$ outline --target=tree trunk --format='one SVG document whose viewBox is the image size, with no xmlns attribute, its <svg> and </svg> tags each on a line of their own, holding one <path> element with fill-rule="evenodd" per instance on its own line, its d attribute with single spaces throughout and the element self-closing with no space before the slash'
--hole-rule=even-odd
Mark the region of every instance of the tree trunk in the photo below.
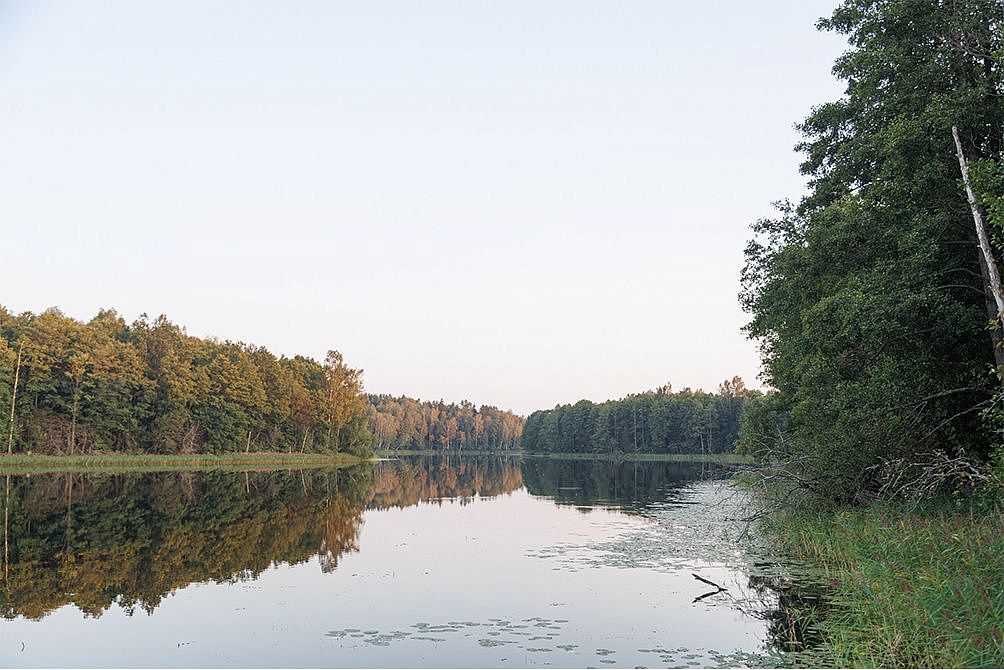
<svg viewBox="0 0 1004 670">
<path fill-rule="evenodd" d="M 74 395 L 71 413 L 71 423 L 69 441 L 70 454 L 75 453 L 75 443 L 76 421 L 78 409 L 78 400 L 76 386 L 73 393 Z"/>
<path fill-rule="evenodd" d="M 997 312 L 993 296 L 984 289 L 985 305 L 988 320 L 995 323 L 995 327 L 990 329 L 991 343 L 998 377 L 1004 384 L 1004 330 L 996 328 Z M 984 287 L 988 287 L 990 281 L 987 266 L 981 251 L 976 249 L 977 260 L 980 270 Z"/>
<path fill-rule="evenodd" d="M 8 530 L 9 516 L 10 482 L 10 475 L 8 474 L 5 479 L 5 493 L 4 516 L 4 581 L 8 582 L 9 564 L 9 553 Z"/>
<path fill-rule="evenodd" d="M 952 131 L 968 201 L 972 212 L 980 250 L 983 259 L 982 268 L 985 272 L 985 290 L 989 290 L 996 308 L 995 320 L 1004 332 L 1004 291 L 1001 286 L 1000 275 L 993 253 L 986 227 L 982 209 L 971 186 L 967 161 L 964 152 L 957 127 L 953 126 Z M 999 345 L 1000 333 L 994 339 L 995 359 L 998 364 L 998 374 L 1001 374 L 1001 358 L 998 353 L 1000 349 Z"/>
<path fill-rule="evenodd" d="M 24 342 L 22 338 L 19 346 L 14 378 L 11 404 L 10 419 L 10 426 L 7 453 L 11 455 L 14 435 L 15 405 L 19 377 L 19 373 Z"/>
</svg>

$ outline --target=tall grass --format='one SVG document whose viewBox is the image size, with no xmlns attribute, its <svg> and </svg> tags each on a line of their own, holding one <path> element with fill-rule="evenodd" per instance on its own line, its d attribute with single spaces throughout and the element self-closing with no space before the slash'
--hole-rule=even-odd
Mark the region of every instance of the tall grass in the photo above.
<svg viewBox="0 0 1004 670">
<path fill-rule="evenodd" d="M 841 667 L 1004 667 L 1004 514 L 999 508 L 988 513 L 942 507 L 917 513 L 886 505 L 854 510 L 804 512 L 774 523 L 773 531 L 791 556 L 819 569 L 830 588 L 829 607 L 805 614 L 824 639 L 810 662 Z"/>
</svg>

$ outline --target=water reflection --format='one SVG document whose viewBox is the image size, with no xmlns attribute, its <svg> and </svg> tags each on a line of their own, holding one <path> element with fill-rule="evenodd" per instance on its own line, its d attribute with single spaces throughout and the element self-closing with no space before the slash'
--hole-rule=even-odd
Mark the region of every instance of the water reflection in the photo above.
<svg viewBox="0 0 1004 670">
<path fill-rule="evenodd" d="M 166 593 L 193 582 L 210 581 L 222 582 L 254 578 L 274 562 L 294 564 L 319 555 L 323 569 L 334 570 L 342 553 L 355 550 L 362 514 L 372 489 L 373 473 L 368 465 L 339 470 L 262 473 L 163 473 L 119 475 L 64 474 L 9 478 L 5 536 L 5 576 L 0 602 L 4 618 L 39 618 L 54 609 L 71 602 L 89 616 L 98 616 L 116 602 L 128 610 L 142 609 L 152 613 Z"/>
<path fill-rule="evenodd" d="M 726 538 L 727 517 L 714 486 L 692 486 L 711 466 L 687 463 L 594 461 L 507 457 L 392 459 L 335 470 L 118 474 L 52 474 L 5 478 L 5 575 L 0 600 L 3 617 L 26 624 L 43 618 L 51 627 L 17 628 L 20 640 L 52 629 L 56 635 L 85 635 L 65 607 L 60 616 L 45 616 L 68 605 L 105 624 L 104 633 L 126 641 L 131 629 L 109 611 L 158 613 L 151 625 L 205 609 L 195 584 L 216 585 L 207 616 L 224 628 L 228 617 L 258 617 L 257 628 L 229 629 L 212 637 L 234 662 L 258 662 L 266 629 L 283 647 L 290 638 L 277 622 L 298 621 L 303 630 L 302 664 L 393 665 L 414 665 L 422 644 L 433 644 L 438 662 L 448 650 L 457 665 L 561 663 L 586 664 L 617 662 L 722 665 L 743 659 L 714 652 L 714 639 L 727 634 L 723 650 L 753 649 L 767 632 L 781 649 L 794 633 L 776 594 L 793 606 L 800 593 L 789 581 L 736 569 L 736 549 Z M 690 576 L 694 570 L 729 588 L 700 598 L 708 590 Z M 184 590 L 191 602 L 166 607 L 166 596 Z M 254 610 L 246 600 L 249 589 L 264 588 Z M 184 646 L 177 646 L 173 665 L 187 663 Z M 101 660 L 101 645 L 87 641 L 88 653 Z M 289 648 L 268 659 L 289 665 Z M 323 637 L 328 648 L 310 647 L 311 634 Z M 159 634 L 170 640 L 172 623 Z M 214 663 L 206 656 L 197 656 L 197 664 Z M 267 606 L 292 608 L 273 614 Z M 299 587 L 296 600 L 284 595 Z M 685 644 L 668 648 L 668 638 Z"/>
<path fill-rule="evenodd" d="M 750 593 L 755 594 L 753 601 L 757 606 L 751 609 L 751 615 L 762 618 L 767 624 L 767 642 L 766 647 L 781 658 L 787 657 L 787 665 L 817 666 L 824 660 L 813 653 L 823 643 L 823 639 L 815 624 L 831 605 L 828 599 L 825 586 L 819 574 L 815 570 L 803 569 L 792 563 L 769 562 L 754 565 L 750 571 L 749 582 Z"/>
<path fill-rule="evenodd" d="M 411 506 L 427 500 L 458 499 L 463 505 L 475 497 L 492 497 L 513 492 L 523 486 L 523 478 L 518 458 L 510 456 L 486 457 L 475 458 L 455 456 L 396 459 L 378 462 L 374 470 L 374 485 L 369 506 L 376 509 Z"/>
<path fill-rule="evenodd" d="M 639 513 L 647 511 L 653 503 L 663 504 L 683 501 L 682 489 L 685 485 L 702 478 L 724 473 L 722 468 L 713 464 L 657 461 L 625 461 L 537 458 L 529 457 L 522 462 L 523 481 L 529 493 L 552 498 L 556 503 L 576 506 L 587 512 L 594 506 L 613 507 L 626 511 Z"/>
<path fill-rule="evenodd" d="M 364 509 L 412 506 L 426 500 L 453 498 L 464 500 L 513 492 L 523 485 L 518 463 L 514 458 L 472 459 L 430 458 L 364 464 L 341 469 L 242 473 L 208 472 L 125 474 L 48 474 L 5 478 L 4 580 L 0 598 L 0 611 L 6 619 L 22 616 L 35 620 L 70 602 L 90 617 L 98 617 L 115 602 L 130 611 L 138 608 L 152 613 L 165 595 L 192 582 L 251 580 L 274 563 L 297 564 L 317 556 L 324 572 L 336 570 L 341 554 L 356 550 Z"/>
</svg>

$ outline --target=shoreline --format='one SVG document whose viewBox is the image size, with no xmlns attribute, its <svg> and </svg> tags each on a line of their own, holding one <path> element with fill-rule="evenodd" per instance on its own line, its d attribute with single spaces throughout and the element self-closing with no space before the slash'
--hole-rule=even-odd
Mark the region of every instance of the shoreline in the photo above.
<svg viewBox="0 0 1004 670">
<path fill-rule="evenodd" d="M 701 454 L 670 454 L 648 453 L 620 453 L 600 454 L 577 453 L 547 452 L 545 453 L 523 453 L 524 456 L 532 458 L 575 460 L 602 460 L 620 462 L 642 462 L 646 461 L 657 462 L 702 463 L 731 464 L 749 464 L 755 462 L 751 457 L 743 455 L 731 453 Z"/>
<path fill-rule="evenodd" d="M 241 452 L 178 454 L 155 454 L 102 452 L 69 455 L 16 453 L 9 455 L 0 453 L 0 475 L 69 472 L 141 472 L 203 470 L 224 470 L 247 471 L 332 467 L 341 467 L 395 457 L 510 457 L 555 460 L 602 461 L 615 462 L 659 462 L 741 464 L 752 462 L 748 457 L 734 454 L 633 454 L 531 453 L 516 451 L 484 451 L 380 450 L 366 458 L 346 453 Z"/>
<path fill-rule="evenodd" d="M 267 452 L 232 452 L 219 454 L 206 453 L 188 454 L 146 454 L 100 453 L 65 455 L 41 454 L 0 454 L 0 474 L 25 474 L 87 471 L 92 472 L 145 472 L 191 470 L 215 470 L 226 469 L 239 471 L 331 467 L 338 468 L 372 461 L 372 458 L 355 456 L 347 453 L 323 454 L 311 453 Z"/>
<path fill-rule="evenodd" d="M 461 456 L 476 457 L 489 456 L 563 460 L 630 462 L 640 462 L 644 461 L 659 462 L 714 463 L 721 464 L 747 464 L 755 462 L 748 456 L 728 453 L 712 454 L 670 454 L 648 453 L 585 453 L 509 451 L 461 450 L 376 450 L 374 453 L 377 458 L 390 458 L 402 456 Z"/>
</svg>

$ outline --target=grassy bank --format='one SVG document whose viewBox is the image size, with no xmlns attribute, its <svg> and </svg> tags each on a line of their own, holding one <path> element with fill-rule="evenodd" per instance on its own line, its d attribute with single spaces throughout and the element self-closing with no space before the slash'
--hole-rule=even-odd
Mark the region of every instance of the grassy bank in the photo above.
<svg viewBox="0 0 1004 670">
<path fill-rule="evenodd" d="M 1004 667 L 1004 513 L 963 511 L 946 506 L 917 513 L 888 505 L 854 510 L 804 512 L 775 522 L 771 530 L 791 557 L 821 571 L 827 590 L 827 606 L 813 611 L 788 613 L 817 629 L 825 642 L 807 659 L 809 664 L 848 667 Z"/>
<path fill-rule="evenodd" d="M 143 454 L 97 453 L 70 455 L 24 454 L 0 455 L 0 474 L 26 474 L 48 472 L 83 471 L 122 472 L 229 469 L 234 470 L 261 470 L 314 467 L 337 467 L 362 462 L 366 459 L 343 453 L 334 454 L 265 452 L 237 453 L 239 452 L 218 454 Z"/>
</svg>

